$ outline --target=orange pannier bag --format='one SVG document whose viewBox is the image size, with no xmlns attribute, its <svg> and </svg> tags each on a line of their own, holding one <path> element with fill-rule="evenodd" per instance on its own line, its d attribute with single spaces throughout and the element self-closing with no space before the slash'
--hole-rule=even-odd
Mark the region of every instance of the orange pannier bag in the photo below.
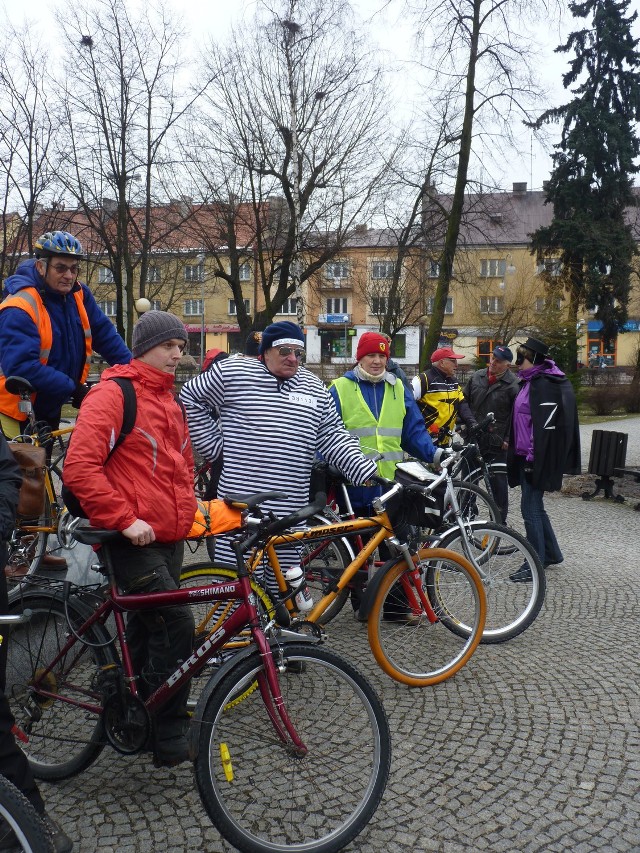
<svg viewBox="0 0 640 853">
<path fill-rule="evenodd" d="M 242 527 L 242 512 L 229 506 L 222 500 L 215 499 L 207 501 L 198 500 L 196 513 L 191 529 L 187 535 L 186 539 L 196 539 L 205 536 L 216 535 Z"/>
</svg>

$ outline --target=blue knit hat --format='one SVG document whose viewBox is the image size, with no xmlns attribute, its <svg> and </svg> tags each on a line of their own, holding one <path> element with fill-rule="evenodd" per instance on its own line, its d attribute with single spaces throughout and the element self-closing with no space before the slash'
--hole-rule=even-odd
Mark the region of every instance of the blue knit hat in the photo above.
<svg viewBox="0 0 640 853">
<path fill-rule="evenodd" d="M 259 348 L 259 354 L 262 355 L 268 349 L 275 346 L 300 346 L 304 347 L 305 341 L 304 334 L 301 328 L 293 322 L 287 321 L 270 324 L 263 332 Z"/>
</svg>

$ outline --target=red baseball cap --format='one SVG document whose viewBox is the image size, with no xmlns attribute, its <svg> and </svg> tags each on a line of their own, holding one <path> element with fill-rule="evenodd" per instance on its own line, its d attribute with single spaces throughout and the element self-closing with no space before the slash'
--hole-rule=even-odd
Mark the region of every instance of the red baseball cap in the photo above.
<svg viewBox="0 0 640 853">
<path fill-rule="evenodd" d="M 463 355 L 457 354 L 450 348 L 440 348 L 433 352 L 430 359 L 431 363 L 433 363 L 446 358 L 453 359 L 462 359 L 466 357 Z"/>
</svg>

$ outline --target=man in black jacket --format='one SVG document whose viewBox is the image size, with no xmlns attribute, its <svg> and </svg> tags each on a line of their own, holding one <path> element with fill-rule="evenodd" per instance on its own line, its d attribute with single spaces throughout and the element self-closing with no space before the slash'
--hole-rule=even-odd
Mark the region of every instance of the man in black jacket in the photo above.
<svg viewBox="0 0 640 853">
<path fill-rule="evenodd" d="M 0 646 L 0 772 L 20 790 L 43 818 L 51 834 L 56 853 L 70 853 L 74 844 L 45 812 L 44 803 L 37 787 L 26 757 L 17 745 L 12 730 L 15 721 L 5 694 L 7 649 L 7 639 Z M 4 437 L 0 432 L 0 554 L 1 566 L 5 566 L 7 555 L 6 543 L 14 527 L 20 486 L 22 481 L 21 472 L 13 457 Z M 0 820 L 0 849 L 16 849 L 17 840 L 5 823 Z M 0 570 L 0 613 L 6 614 L 8 610 L 8 595 L 5 574 Z"/>
<path fill-rule="evenodd" d="M 464 389 L 464 396 L 478 421 L 480 421 L 491 411 L 496 418 L 490 432 L 478 437 L 481 452 L 488 463 L 506 463 L 506 453 L 509 443 L 513 403 L 518 393 L 519 384 L 515 374 L 511 372 L 510 365 L 513 360 L 513 353 L 508 347 L 500 345 L 494 348 L 488 367 L 477 371 L 471 375 Z M 505 469 L 505 474 L 491 475 L 491 487 L 503 519 L 506 523 L 508 508 L 508 487 Z"/>
</svg>

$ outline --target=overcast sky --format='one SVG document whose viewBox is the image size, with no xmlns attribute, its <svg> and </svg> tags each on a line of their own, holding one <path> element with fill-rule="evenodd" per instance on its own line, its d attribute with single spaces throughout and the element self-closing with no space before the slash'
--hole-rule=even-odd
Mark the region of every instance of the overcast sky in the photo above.
<svg viewBox="0 0 640 853">
<path fill-rule="evenodd" d="M 413 44 L 413 28 L 407 15 L 401 16 L 401 4 L 396 0 L 351 0 L 352 5 L 363 20 L 370 26 L 373 39 L 393 56 L 408 64 L 416 53 Z M 254 0 L 164 0 L 167 5 L 176 9 L 182 16 L 193 37 L 201 40 L 204 46 L 210 35 L 220 42 L 231 22 L 241 20 L 243 14 L 250 14 L 255 4 Z M 504 167 L 500 182 L 503 189 L 510 189 L 513 181 L 527 181 L 529 188 L 540 189 L 543 181 L 548 178 L 551 167 L 550 147 L 545 150 L 526 129 L 520 127 L 516 127 L 520 134 L 519 149 Z M 537 73 L 549 93 L 549 101 L 544 108 L 563 104 L 568 98 L 568 93 L 562 88 L 561 75 L 567 68 L 567 56 L 555 56 L 553 51 L 564 39 L 563 30 L 545 20 L 539 26 L 539 46 L 544 54 Z M 14 0 L 0 0 L 0 7 L 4 4 L 8 17 L 18 23 L 26 13 L 30 20 L 43 22 L 43 36 L 47 41 L 50 35 L 53 45 L 59 45 L 59 33 L 57 26 L 59 7 L 47 0 L 26 0 L 26 4 Z M 574 19 L 567 13 L 564 23 L 566 29 L 576 25 Z M 397 86 L 400 93 L 406 91 L 404 75 L 399 71 L 398 76 L 403 82 Z M 48 20 L 55 22 L 50 32 L 45 26 Z"/>
</svg>

